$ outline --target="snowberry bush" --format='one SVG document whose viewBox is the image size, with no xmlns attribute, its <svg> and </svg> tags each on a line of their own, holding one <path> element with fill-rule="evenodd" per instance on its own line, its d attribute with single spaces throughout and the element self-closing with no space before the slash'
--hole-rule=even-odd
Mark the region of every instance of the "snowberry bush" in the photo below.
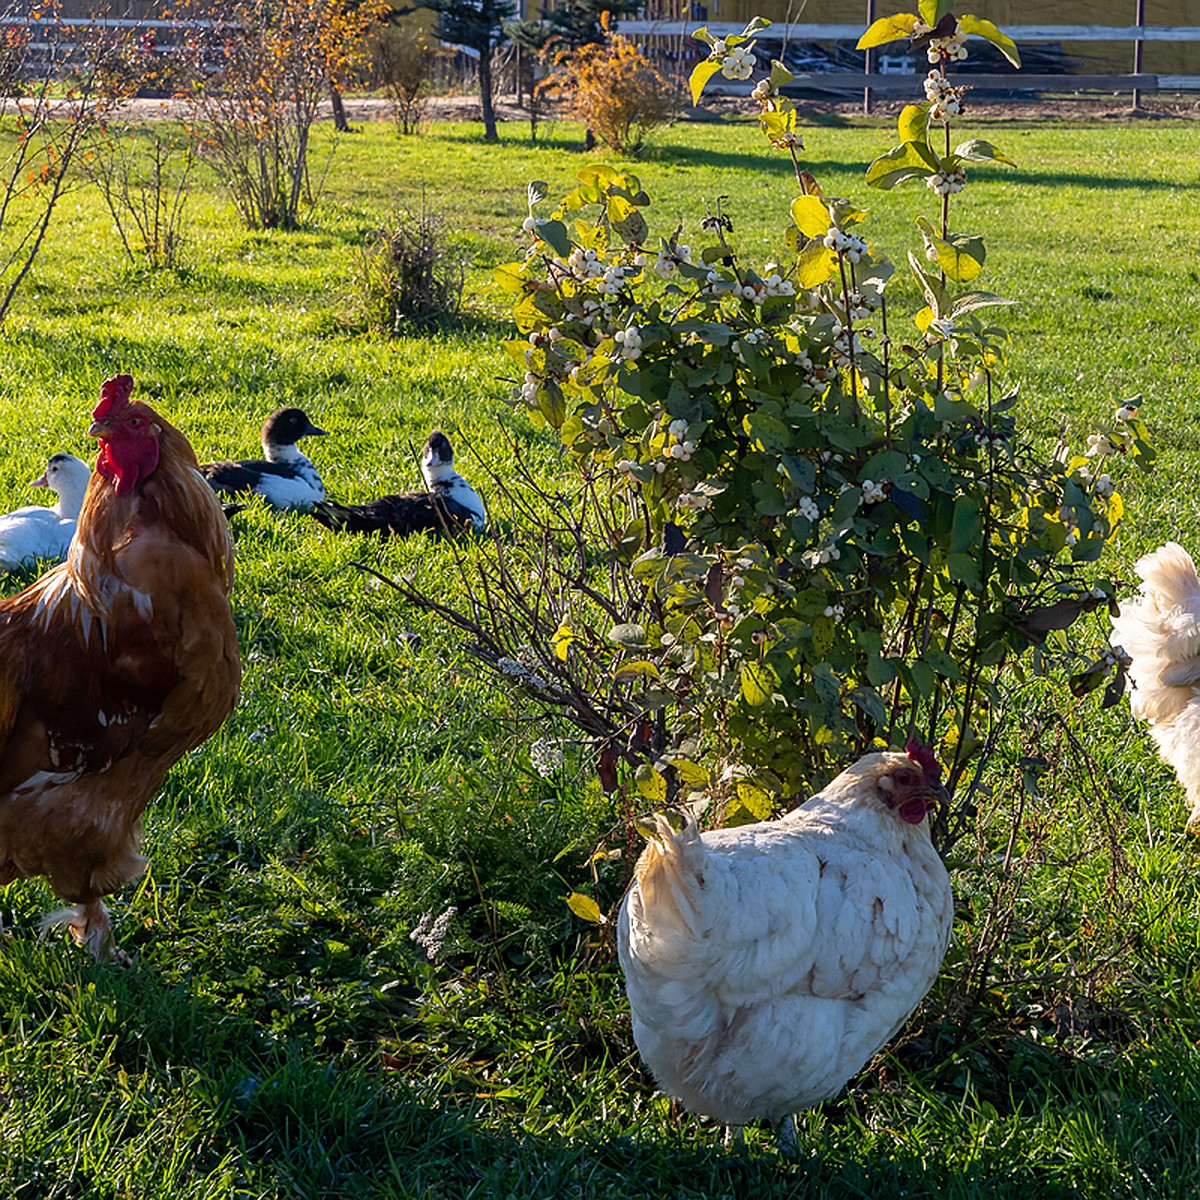
<svg viewBox="0 0 1200 1200">
<path fill-rule="evenodd" d="M 613 787 L 621 760 L 635 768 L 638 789 L 656 801 L 707 783 L 724 797 L 727 821 L 761 816 L 821 783 L 866 748 L 920 738 L 937 746 L 955 783 L 986 746 L 1004 687 L 1057 657 L 1073 661 L 1068 631 L 1081 614 L 1110 605 L 1111 587 L 1096 569 L 1123 511 L 1109 465 L 1122 454 L 1146 467 L 1153 455 L 1134 399 L 1080 450 L 1040 445 L 1024 424 L 1016 392 L 1004 384 L 1007 337 L 992 317 L 1007 301 L 977 286 L 985 264 L 984 240 L 951 222 L 951 201 L 966 187 L 968 165 L 1010 162 L 988 141 L 950 137 L 967 89 L 950 84 L 945 67 L 965 57 L 967 34 L 983 35 L 1016 61 L 1016 47 L 991 23 L 950 13 L 945 0 L 922 0 L 920 14 L 889 17 L 869 29 L 862 46 L 907 36 L 923 39 L 933 65 L 923 99 L 901 112 L 898 144 L 869 167 L 866 183 L 881 189 L 920 179 L 932 195 L 933 213 L 917 218 L 918 245 L 899 264 L 914 277 L 925 303 L 916 313 L 893 311 L 887 297 L 897 265 L 871 236 L 866 210 L 825 192 L 799 161 L 803 143 L 780 63 L 769 64 L 754 89 L 762 135 L 795 162 L 797 194 L 782 218 L 777 260 L 753 262 L 735 246 L 725 210 L 709 211 L 693 235 L 650 229 L 651 200 L 634 174 L 598 164 L 583 168 L 577 186 L 547 212 L 545 184 L 531 185 L 525 256 L 497 271 L 522 336 L 507 346 L 518 374 L 516 402 L 558 433 L 578 468 L 582 488 L 569 533 L 576 546 L 553 589 L 544 566 L 521 581 L 511 559 L 492 584 L 533 588 L 525 615 L 496 622 L 477 609 L 470 627 L 477 642 L 533 671 L 539 698 L 574 720 L 596 747 L 602 781 Z M 739 38 L 694 34 L 711 49 L 691 79 L 696 98 L 715 74 L 747 79 L 759 70 L 754 21 Z M 1075 688 L 1099 687 L 1120 664 L 1074 660 Z M 553 541 L 550 521 L 535 541 Z"/>
</svg>

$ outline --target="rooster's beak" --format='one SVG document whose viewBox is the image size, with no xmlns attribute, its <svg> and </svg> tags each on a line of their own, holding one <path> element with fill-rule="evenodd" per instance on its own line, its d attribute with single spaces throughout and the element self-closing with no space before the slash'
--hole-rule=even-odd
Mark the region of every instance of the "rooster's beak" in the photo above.
<svg viewBox="0 0 1200 1200">
<path fill-rule="evenodd" d="M 96 438 L 103 439 L 111 435 L 111 428 L 102 422 L 96 421 L 89 426 L 88 435 Z"/>
</svg>

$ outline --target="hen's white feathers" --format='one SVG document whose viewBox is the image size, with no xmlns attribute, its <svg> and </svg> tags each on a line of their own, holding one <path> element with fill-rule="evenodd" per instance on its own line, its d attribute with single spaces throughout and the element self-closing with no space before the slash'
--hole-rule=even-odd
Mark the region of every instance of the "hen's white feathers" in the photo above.
<svg viewBox="0 0 1200 1200">
<path fill-rule="evenodd" d="M 948 944 L 953 907 L 948 877 L 929 840 L 927 823 L 904 820 L 877 784 L 887 771 L 910 761 L 902 754 L 870 755 L 839 776 L 822 794 L 778 821 L 700 834 L 692 823 L 677 834 L 662 816 L 619 916 L 618 938 L 637 1045 L 661 1087 L 693 1111 L 735 1125 L 763 1116 L 776 1120 L 835 1094 L 903 1024 L 932 984 Z"/>
<path fill-rule="evenodd" d="M 1131 660 L 1128 671 L 1133 687 L 1130 698 L 1133 715 L 1150 723 L 1150 730 L 1165 761 L 1174 768 L 1191 804 L 1190 825 L 1200 821 L 1200 658 L 1200 580 L 1191 556 L 1178 543 L 1170 542 L 1140 559 L 1134 566 L 1142 580 L 1139 597 L 1122 601 L 1119 615 L 1113 618 L 1112 645 L 1123 649 Z"/>
</svg>

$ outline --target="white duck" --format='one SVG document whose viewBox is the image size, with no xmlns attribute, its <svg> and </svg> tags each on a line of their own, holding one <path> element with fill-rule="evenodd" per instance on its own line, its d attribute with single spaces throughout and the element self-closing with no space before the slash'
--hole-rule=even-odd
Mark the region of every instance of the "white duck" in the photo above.
<svg viewBox="0 0 1200 1200">
<path fill-rule="evenodd" d="M 57 453 L 49 459 L 45 473 L 32 482 L 31 486 L 51 488 L 59 498 L 53 507 L 26 506 L 0 517 L 0 569 L 11 570 L 38 560 L 59 560 L 64 557 L 74 532 L 91 474 L 91 468 L 76 456 L 66 453 Z"/>
</svg>

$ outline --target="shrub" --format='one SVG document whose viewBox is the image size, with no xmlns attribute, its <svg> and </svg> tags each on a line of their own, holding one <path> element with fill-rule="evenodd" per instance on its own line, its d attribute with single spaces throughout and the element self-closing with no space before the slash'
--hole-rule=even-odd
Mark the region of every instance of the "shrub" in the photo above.
<svg viewBox="0 0 1200 1200">
<path fill-rule="evenodd" d="M 364 243 L 360 272 L 360 294 L 369 325 L 393 334 L 412 326 L 421 327 L 459 313 L 465 277 L 465 263 L 453 254 L 448 242 L 446 224 L 441 217 L 422 208 L 418 214 L 404 213 L 368 235 Z"/>
<path fill-rule="evenodd" d="M 406 24 L 385 26 L 374 34 L 371 40 L 371 60 L 374 79 L 388 100 L 392 118 L 401 134 L 408 135 L 417 132 L 433 87 L 441 51 L 421 29 Z"/>
<path fill-rule="evenodd" d="M 574 496 L 511 499 L 516 532 L 463 564 L 475 600 L 469 612 L 450 613 L 488 662 L 541 703 L 564 714 L 594 742 L 602 785 L 617 788 L 623 761 L 644 797 L 660 804 L 702 786 L 715 788 L 730 820 L 756 819 L 814 789 L 865 749 L 920 738 L 940 748 L 954 786 L 993 742 L 1008 682 L 1062 663 L 1081 693 L 1122 675 L 1111 654 L 1085 665 L 1067 634 L 1081 614 L 1111 607 L 1113 587 L 1095 571 L 1124 510 L 1107 466 L 1122 452 L 1145 468 L 1154 458 L 1135 400 L 1121 405 L 1083 453 L 1040 445 L 1023 419 L 1016 391 L 1002 387 L 1007 337 L 987 316 L 1008 301 L 976 287 L 985 262 L 983 238 L 953 231 L 949 212 L 970 164 L 1009 162 L 990 142 L 972 138 L 952 148 L 949 128 L 962 97 L 946 81 L 942 45 L 930 43 L 941 60 L 925 86 L 930 98 L 901 112 L 898 144 L 869 167 L 868 183 L 884 188 L 919 178 L 935 200 L 937 220 L 917 219 L 921 247 L 906 263 L 925 302 L 910 325 L 888 307 L 895 266 L 868 237 L 865 212 L 849 200 L 827 196 L 798 160 L 803 144 L 779 63 L 755 87 L 761 132 L 795 162 L 798 191 L 780 231 L 781 261 L 752 267 L 731 239 L 732 221 L 719 203 L 690 248 L 677 232 L 651 239 L 648 196 L 634 174 L 593 165 L 547 218 L 535 215 L 547 189 L 531 186 L 526 256 L 496 271 L 523 337 L 507 346 L 522 380 L 516 402 L 557 433 L 580 471 Z M 755 68 L 753 25 L 725 41 L 698 30 L 711 52 L 692 78 L 696 95 L 717 71 L 746 79 Z M 943 849 L 963 832 L 971 813 L 970 791 L 936 828 Z"/>
<path fill-rule="evenodd" d="M 195 160 L 193 146 L 188 137 L 148 130 L 137 132 L 108 125 L 98 131 L 84 165 L 87 175 L 98 187 L 114 220 L 126 257 L 133 263 L 143 263 L 152 269 L 175 268 L 182 243 L 183 216 L 188 194 L 186 184 Z"/>
<path fill-rule="evenodd" d="M 675 87 L 652 67 L 638 48 L 620 34 L 609 34 L 603 42 L 587 44 L 556 56 L 548 87 L 565 98 L 570 115 L 581 122 L 610 149 L 619 154 L 636 154 L 643 146 L 649 134 L 674 119 L 677 106 L 677 95 Z"/>
<path fill-rule="evenodd" d="M 183 94 L 192 111 L 192 129 L 202 153 L 211 160 L 228 188 L 238 213 L 248 228 L 296 228 L 304 201 L 311 203 L 308 166 L 309 138 L 322 96 L 356 69 L 365 31 L 374 25 L 387 7 L 383 0 L 277 0 L 237 0 L 224 11 L 224 23 L 214 24 L 201 0 L 176 0 L 171 15 L 189 28 L 191 40 L 177 58 L 177 68 L 186 81 Z"/>
</svg>

